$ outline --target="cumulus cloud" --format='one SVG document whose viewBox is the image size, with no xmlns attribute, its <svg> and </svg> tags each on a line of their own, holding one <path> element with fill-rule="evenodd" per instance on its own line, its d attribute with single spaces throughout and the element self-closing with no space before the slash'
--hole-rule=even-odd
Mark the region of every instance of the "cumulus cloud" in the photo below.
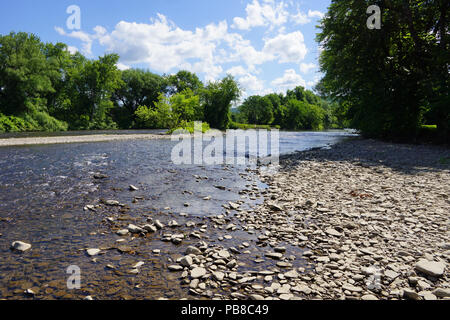
<svg viewBox="0 0 450 320">
<path fill-rule="evenodd" d="M 324 13 L 323 13 L 319 11 L 314 11 L 308 10 L 308 17 L 312 18 L 316 18 L 321 19 L 324 17 Z"/>
<path fill-rule="evenodd" d="M 55 31 L 59 34 L 63 36 L 66 36 L 77 39 L 82 41 L 82 53 L 87 55 L 90 56 L 92 55 L 92 47 L 93 41 L 100 38 L 106 31 L 103 27 L 99 26 L 97 26 L 93 29 L 95 33 L 91 34 L 81 31 L 73 31 L 68 33 L 63 29 L 59 27 L 55 27 Z M 74 47 L 72 47 L 72 51 Z"/>
<path fill-rule="evenodd" d="M 164 15 L 160 14 L 146 22 L 119 21 L 111 31 L 97 25 L 90 33 L 82 31 L 66 31 L 58 26 L 54 29 L 61 35 L 81 40 L 80 51 L 87 56 L 91 56 L 93 43 L 97 43 L 107 51 L 119 54 L 120 58 L 119 69 L 125 70 L 134 65 L 146 65 L 154 72 L 173 74 L 182 68 L 203 75 L 205 81 L 217 80 L 225 73 L 235 76 L 246 90 L 256 92 L 267 92 L 264 82 L 256 77 L 261 70 L 259 66 L 268 63 L 292 63 L 298 66 L 301 73 L 306 74 L 315 68 L 314 64 L 302 63 L 308 51 L 302 32 L 292 29 L 292 25 L 285 22 L 297 20 L 297 24 L 309 23 L 312 19 L 324 16 L 318 11 L 309 10 L 306 14 L 298 10 L 293 14 L 293 5 L 290 1 L 260 0 L 251 0 L 246 9 L 247 16 L 234 18 L 231 29 L 226 20 L 215 22 L 190 30 L 182 29 Z M 294 71 L 295 66 L 289 66 L 282 77 L 271 82 L 279 88 L 287 88 L 305 83 L 302 77 Z M 270 31 L 262 41 L 261 47 L 255 47 L 250 40 L 245 38 L 241 30 L 249 30 L 260 25 Z M 76 52 L 77 48 L 69 47 L 70 52 Z M 272 79 L 266 79 L 268 83 Z"/>
<path fill-rule="evenodd" d="M 225 72 L 233 76 L 240 76 L 245 75 L 247 74 L 247 70 L 246 70 L 241 66 L 234 66 L 230 68 Z"/>
<path fill-rule="evenodd" d="M 122 63 L 117 63 L 116 65 L 118 69 L 122 71 L 130 69 L 130 66 L 126 65 Z"/>
<path fill-rule="evenodd" d="M 316 68 L 316 65 L 313 63 L 301 63 L 300 66 L 300 71 L 305 74 L 309 73 L 310 71 L 311 70 Z"/>
<path fill-rule="evenodd" d="M 303 60 L 308 51 L 306 46 L 304 42 L 304 35 L 299 31 L 286 34 L 279 34 L 274 38 L 266 40 L 263 50 L 266 54 L 272 55 L 278 58 L 280 63 L 290 63 L 288 62 L 298 63 Z"/>
<path fill-rule="evenodd" d="M 246 74 L 245 76 L 239 78 L 238 81 L 243 87 L 254 92 L 259 92 L 263 90 L 264 88 L 264 82 L 256 77 L 256 76 L 250 74 Z"/>
<path fill-rule="evenodd" d="M 316 10 L 314 11 L 310 10 L 306 13 L 299 10 L 298 10 L 297 14 L 294 14 L 290 16 L 291 21 L 295 23 L 297 25 L 302 25 L 306 24 L 311 23 L 313 19 L 322 19 L 325 15 L 321 12 Z"/>
<path fill-rule="evenodd" d="M 78 48 L 74 46 L 68 46 L 67 49 L 68 52 L 73 55 L 74 54 L 78 52 Z"/>
<path fill-rule="evenodd" d="M 288 21 L 289 14 L 286 9 L 286 5 L 283 1 L 276 5 L 273 1 L 262 0 L 265 3 L 261 4 L 258 0 L 253 0 L 253 2 L 247 5 L 246 10 L 247 16 L 246 18 L 238 17 L 234 18 L 233 21 L 232 28 L 243 30 L 249 30 L 254 27 L 268 26 L 268 25 L 272 27 L 282 25 Z"/>
<path fill-rule="evenodd" d="M 272 86 L 275 87 L 276 91 L 285 91 L 289 89 L 292 89 L 298 86 L 302 86 L 305 87 L 306 85 L 306 81 L 299 74 L 298 75 L 294 69 L 287 69 L 282 77 L 276 79 L 271 82 Z"/>
</svg>

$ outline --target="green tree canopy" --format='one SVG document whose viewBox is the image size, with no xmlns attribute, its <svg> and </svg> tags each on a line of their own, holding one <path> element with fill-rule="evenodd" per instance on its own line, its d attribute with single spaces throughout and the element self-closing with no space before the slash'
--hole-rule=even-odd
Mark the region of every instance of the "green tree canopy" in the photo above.
<svg viewBox="0 0 450 320">
<path fill-rule="evenodd" d="M 333 1 L 320 26 L 321 30 L 317 38 L 324 48 L 320 58 L 321 69 L 325 74 L 318 88 L 347 106 L 347 115 L 354 127 L 359 129 L 367 136 L 386 138 L 415 138 L 427 112 L 431 110 L 435 111 L 435 119 L 442 137 L 448 138 L 449 112 L 449 41 L 448 23 L 449 1 L 419 1 L 415 0 L 365 1 L 341 0 Z M 382 13 L 382 29 L 368 29 L 366 23 L 368 16 L 365 12 L 370 5 L 379 5 Z"/>
<path fill-rule="evenodd" d="M 220 81 L 210 82 L 202 92 L 202 94 L 204 105 L 204 120 L 209 123 L 212 128 L 223 130 L 227 129 L 230 121 L 230 110 L 231 104 L 239 99 L 241 91 L 237 83 L 232 76 L 229 75 Z"/>
</svg>

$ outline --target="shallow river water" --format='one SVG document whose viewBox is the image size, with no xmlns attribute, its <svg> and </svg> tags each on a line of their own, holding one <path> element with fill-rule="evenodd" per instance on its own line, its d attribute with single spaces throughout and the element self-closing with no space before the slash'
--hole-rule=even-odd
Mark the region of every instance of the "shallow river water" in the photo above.
<svg viewBox="0 0 450 320">
<path fill-rule="evenodd" d="M 246 192 L 243 196 L 240 190 L 265 189 L 253 170 L 225 165 L 206 166 L 176 165 L 171 162 L 170 155 L 175 142 L 161 139 L 54 145 L 42 145 L 0 148 L 0 299 L 30 299 L 23 291 L 31 288 L 35 293 L 34 299 L 81 299 L 88 295 L 98 299 L 131 299 L 188 298 L 188 289 L 180 282 L 179 273 L 169 273 L 166 266 L 182 255 L 187 246 L 200 240 L 190 237 L 186 238 L 181 245 L 160 241 L 164 233 L 190 233 L 185 222 L 193 221 L 199 229 L 204 229 L 202 239 L 209 244 L 219 243 L 228 247 L 236 247 L 244 241 L 252 241 L 256 235 L 242 231 L 212 230 L 207 217 L 221 215 L 226 210 L 221 206 L 231 201 L 245 200 L 244 208 L 251 208 L 263 201 L 262 195 Z M 286 153 L 327 146 L 352 136 L 347 131 L 330 132 L 280 132 L 280 153 Z M 167 225 L 168 221 L 174 219 L 182 226 L 175 231 L 167 230 L 142 237 L 119 237 L 115 231 L 130 224 L 144 225 L 147 218 L 158 219 Z M 81 289 L 67 289 L 67 268 L 73 264 L 81 269 Z M 98 205 L 104 198 L 120 201 L 123 207 L 104 207 L 96 212 L 82 209 L 87 205 Z M 18 240 L 30 243 L 32 248 L 24 253 L 10 251 L 11 242 Z M 101 248 L 102 254 L 93 258 L 86 254 L 86 248 Z M 140 261 L 146 263 L 139 268 L 139 274 L 129 274 L 130 267 Z M 243 268 L 252 269 L 255 257 L 250 256 Z M 96 173 L 107 174 L 107 179 L 94 179 Z M 139 187 L 139 191 L 129 192 L 129 184 Z M 225 235 L 233 235 L 231 240 L 220 240 Z M 157 254 L 153 253 L 154 248 L 162 251 Z M 121 238 L 125 242 L 116 242 Z"/>
</svg>

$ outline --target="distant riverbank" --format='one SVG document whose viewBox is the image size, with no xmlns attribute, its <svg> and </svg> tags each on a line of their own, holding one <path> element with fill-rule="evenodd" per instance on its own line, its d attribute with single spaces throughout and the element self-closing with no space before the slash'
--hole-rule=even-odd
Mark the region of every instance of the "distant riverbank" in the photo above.
<svg viewBox="0 0 450 320">
<path fill-rule="evenodd" d="M 0 139 L 0 147 L 11 146 L 30 145 L 53 144 L 78 143 L 92 142 L 115 141 L 131 140 L 144 139 L 168 139 L 171 137 L 169 135 L 159 134 L 95 134 L 93 135 L 62 136 L 38 137 L 10 138 L 4 139 Z"/>
</svg>

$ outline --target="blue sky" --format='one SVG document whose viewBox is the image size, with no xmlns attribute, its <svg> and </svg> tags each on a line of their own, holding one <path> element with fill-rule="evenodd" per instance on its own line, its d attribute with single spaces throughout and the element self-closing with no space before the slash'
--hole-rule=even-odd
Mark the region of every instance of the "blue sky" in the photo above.
<svg viewBox="0 0 450 320">
<path fill-rule="evenodd" d="M 77 0 L 18 0 L 3 2 L 0 14 L 0 34 L 7 34 L 12 31 L 22 31 L 36 33 L 44 42 L 63 42 L 68 44 L 71 51 L 79 51 L 88 57 L 93 58 L 111 52 L 117 52 L 121 57 L 119 67 L 123 69 L 134 67 L 144 68 L 159 74 L 171 74 L 183 69 L 196 72 L 203 81 L 216 80 L 230 73 L 238 80 L 245 91 L 245 96 L 273 92 L 283 92 L 298 85 L 310 88 L 322 77 L 318 70 L 319 47 L 315 41 L 319 20 L 327 10 L 330 0 L 164 0 L 97 0 L 93 1 Z M 70 15 L 66 11 L 71 4 L 80 7 L 81 29 L 70 29 L 66 23 Z"/>
</svg>

